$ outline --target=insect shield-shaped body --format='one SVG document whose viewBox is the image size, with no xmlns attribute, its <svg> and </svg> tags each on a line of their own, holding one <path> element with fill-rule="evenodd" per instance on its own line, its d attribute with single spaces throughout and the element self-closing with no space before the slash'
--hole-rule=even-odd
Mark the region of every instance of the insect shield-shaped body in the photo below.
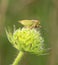
<svg viewBox="0 0 58 65">
<path fill-rule="evenodd" d="M 35 28 L 40 28 L 41 26 L 40 25 L 40 21 L 36 20 L 23 20 L 21 21 L 17 21 L 20 23 L 25 27 L 28 28 L 32 28 L 30 29 Z"/>
</svg>

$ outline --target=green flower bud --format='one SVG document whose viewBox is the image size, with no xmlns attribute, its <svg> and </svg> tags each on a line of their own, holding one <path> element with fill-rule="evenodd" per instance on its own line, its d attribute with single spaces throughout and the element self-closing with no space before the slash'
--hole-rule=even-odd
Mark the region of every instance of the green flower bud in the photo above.
<svg viewBox="0 0 58 65">
<path fill-rule="evenodd" d="M 20 29 L 20 28 L 16 30 L 12 33 L 10 31 L 6 31 L 7 36 L 9 40 L 15 48 L 21 51 L 29 52 L 40 55 L 43 54 L 44 50 L 44 40 L 41 35 L 40 31 L 37 31 L 37 30 L 33 28 L 34 29 L 24 28 Z"/>
</svg>

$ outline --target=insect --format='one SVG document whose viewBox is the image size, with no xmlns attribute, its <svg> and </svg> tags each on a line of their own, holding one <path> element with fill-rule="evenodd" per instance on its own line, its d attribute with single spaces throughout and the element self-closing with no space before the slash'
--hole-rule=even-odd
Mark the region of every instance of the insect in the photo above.
<svg viewBox="0 0 58 65">
<path fill-rule="evenodd" d="M 17 21 L 20 23 L 25 27 L 28 28 L 32 28 L 30 29 L 35 28 L 40 28 L 41 26 L 40 25 L 40 21 L 38 20 L 23 20 L 21 21 Z"/>
</svg>

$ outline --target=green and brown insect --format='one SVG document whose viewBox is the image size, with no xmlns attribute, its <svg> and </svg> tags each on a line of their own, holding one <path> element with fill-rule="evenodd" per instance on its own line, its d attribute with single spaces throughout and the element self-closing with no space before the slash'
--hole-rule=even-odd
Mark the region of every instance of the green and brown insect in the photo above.
<svg viewBox="0 0 58 65">
<path fill-rule="evenodd" d="M 38 20 L 22 20 L 17 22 L 21 23 L 24 27 L 28 28 L 32 28 L 30 29 L 35 28 L 41 28 L 40 23 L 40 21 Z"/>
</svg>

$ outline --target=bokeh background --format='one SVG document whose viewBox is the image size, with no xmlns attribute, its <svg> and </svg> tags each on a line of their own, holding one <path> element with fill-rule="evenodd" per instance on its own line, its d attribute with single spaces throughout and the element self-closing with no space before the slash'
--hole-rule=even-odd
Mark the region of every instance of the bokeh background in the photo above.
<svg viewBox="0 0 58 65">
<path fill-rule="evenodd" d="M 17 29 L 20 25 L 21 26 L 17 21 L 19 20 L 26 19 L 39 19 L 41 23 L 42 28 L 41 30 L 43 38 L 44 36 L 45 42 L 46 47 L 50 47 L 51 49 L 49 53 L 49 55 L 38 56 L 30 54 L 25 55 L 24 57 L 19 64 L 20 65 L 58 65 L 58 0 L 0 0 L 0 65 L 8 65 L 13 64 L 11 63 L 15 60 L 14 59 L 18 53 L 18 52 L 9 42 L 6 36 L 5 32 L 5 28 L 10 27 L 12 29 L 13 29 L 13 25 L 15 25 Z"/>
</svg>

